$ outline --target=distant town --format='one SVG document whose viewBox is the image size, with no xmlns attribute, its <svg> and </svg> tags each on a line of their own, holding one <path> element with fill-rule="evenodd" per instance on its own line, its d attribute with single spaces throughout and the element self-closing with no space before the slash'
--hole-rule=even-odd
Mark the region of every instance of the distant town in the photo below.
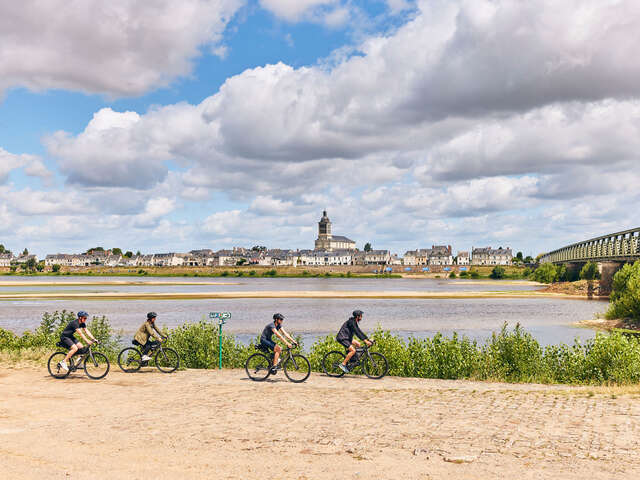
<svg viewBox="0 0 640 480">
<path fill-rule="evenodd" d="M 356 242 L 344 236 L 332 234 L 332 224 L 325 210 L 318 224 L 318 236 L 313 249 L 269 249 L 263 246 L 256 246 L 249 248 L 237 247 L 215 251 L 210 249 L 193 250 L 186 253 L 175 252 L 146 254 L 121 251 L 117 248 L 112 249 L 94 248 L 79 254 L 56 253 L 47 255 L 43 261 L 26 251 L 17 256 L 7 251 L 0 251 L 0 267 L 8 267 L 24 265 L 47 267 L 51 268 L 101 266 L 114 267 L 207 267 L 252 265 L 277 267 L 282 266 L 331 266 L 368 265 L 422 267 L 426 271 L 431 266 L 443 267 L 456 265 L 461 267 L 474 266 L 510 265 L 516 262 L 534 261 L 529 257 L 523 260 L 521 252 L 515 259 L 510 247 L 472 247 L 471 251 L 459 251 L 454 255 L 451 245 L 433 245 L 429 248 L 422 248 L 406 251 L 402 257 L 387 250 L 375 250 L 367 243 L 362 251 L 356 248 Z"/>
</svg>

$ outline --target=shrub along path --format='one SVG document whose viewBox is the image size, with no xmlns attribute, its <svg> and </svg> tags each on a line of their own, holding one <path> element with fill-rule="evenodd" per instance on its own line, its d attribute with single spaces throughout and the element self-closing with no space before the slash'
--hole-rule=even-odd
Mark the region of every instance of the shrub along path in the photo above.
<svg viewBox="0 0 640 480">
<path fill-rule="evenodd" d="M 637 440 L 640 436 L 640 387 L 573 387 L 506 384 L 388 377 L 378 381 L 351 376 L 336 380 L 314 373 L 305 384 L 292 384 L 279 375 L 264 383 L 249 382 L 242 370 L 189 370 L 167 375 L 152 371 L 124 375 L 115 368 L 103 381 L 92 381 L 77 373 L 62 381 L 49 378 L 44 367 L 0 368 L 0 462 L 7 478 L 215 478 L 236 479 L 261 478 L 320 479 L 368 478 L 389 479 L 554 478 L 625 479 L 640 478 L 640 459 L 637 454 Z"/>
</svg>

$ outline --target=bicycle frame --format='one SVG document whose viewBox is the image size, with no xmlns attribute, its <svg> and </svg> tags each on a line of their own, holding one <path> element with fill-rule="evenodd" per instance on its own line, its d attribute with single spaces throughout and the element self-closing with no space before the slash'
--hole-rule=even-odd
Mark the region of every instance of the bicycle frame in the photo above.
<svg viewBox="0 0 640 480">
<path fill-rule="evenodd" d="M 69 360 L 70 365 L 69 366 L 70 371 L 74 371 L 82 367 L 83 362 L 85 357 L 89 357 L 95 364 L 95 360 L 93 356 L 92 346 L 89 345 L 84 353 L 78 354 L 74 354 Z"/>
<path fill-rule="evenodd" d="M 365 356 L 371 360 L 371 357 L 369 351 L 370 348 L 365 342 L 362 347 L 356 348 L 356 352 L 347 364 L 350 368 L 352 370 L 357 367 L 361 365 L 362 360 Z"/>
</svg>

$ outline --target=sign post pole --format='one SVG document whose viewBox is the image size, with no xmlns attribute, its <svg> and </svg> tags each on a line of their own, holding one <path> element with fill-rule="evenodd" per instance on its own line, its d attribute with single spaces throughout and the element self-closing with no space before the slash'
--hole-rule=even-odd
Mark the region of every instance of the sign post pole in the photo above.
<svg viewBox="0 0 640 480">
<path fill-rule="evenodd" d="M 213 319 L 218 319 L 219 333 L 219 369 L 222 370 L 222 327 L 226 322 L 227 319 L 231 318 L 231 312 L 210 312 L 209 317 Z"/>
</svg>

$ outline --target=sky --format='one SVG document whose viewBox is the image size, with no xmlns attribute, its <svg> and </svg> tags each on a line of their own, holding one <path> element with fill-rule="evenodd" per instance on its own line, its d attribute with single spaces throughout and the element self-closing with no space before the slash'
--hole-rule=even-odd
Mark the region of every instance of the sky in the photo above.
<svg viewBox="0 0 640 480">
<path fill-rule="evenodd" d="M 640 3 L 635 0 L 281 0 L 110 0 L 0 1 L 0 243 L 17 253 L 27 247 L 33 254 L 78 253 L 96 246 L 146 252 L 184 252 L 194 249 L 262 245 L 272 248 L 313 248 L 322 211 L 327 209 L 335 234 L 398 253 L 435 244 L 452 245 L 454 252 L 480 246 L 507 247 L 533 255 L 592 237 L 638 226 L 640 171 Z"/>
</svg>

